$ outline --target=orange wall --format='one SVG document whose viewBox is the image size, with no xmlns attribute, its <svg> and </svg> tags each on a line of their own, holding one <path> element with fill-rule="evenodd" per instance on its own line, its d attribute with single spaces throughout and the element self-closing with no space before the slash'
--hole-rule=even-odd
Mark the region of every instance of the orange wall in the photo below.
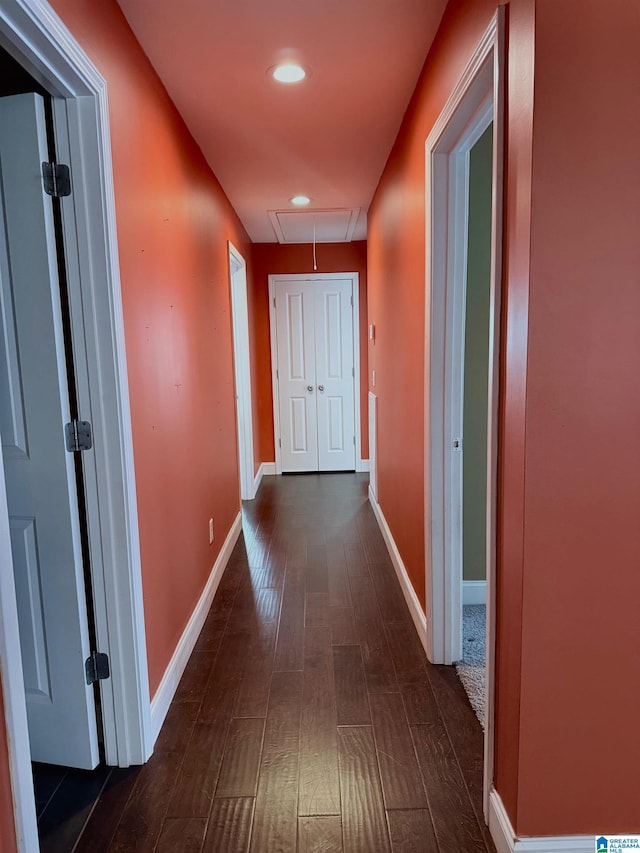
<svg viewBox="0 0 640 853">
<path fill-rule="evenodd" d="M 250 243 L 230 205 L 129 28 L 114 0 L 54 0 L 54 7 L 107 80 L 108 86 L 125 329 L 133 428 L 150 685 L 154 693 L 205 584 L 220 547 L 239 509 L 227 242 L 229 238 L 250 261 Z M 214 517 L 217 535 L 213 547 L 208 544 L 208 518 Z"/>
<path fill-rule="evenodd" d="M 637 373 L 640 362 L 640 50 L 640 6 L 627 0 L 540 0 L 537 5 L 531 263 L 527 393 L 521 720 L 518 825 L 521 832 L 640 832 L 640 805 L 637 770 L 640 765 L 640 651 L 638 607 L 640 600 L 640 443 L 640 398 Z"/>
<path fill-rule="evenodd" d="M 507 20 L 508 40 L 506 112 L 503 270 L 500 387 L 497 559 L 498 588 L 497 593 L 495 720 L 495 784 L 513 824 L 517 828 L 519 765 L 521 651 L 518 641 L 522 630 L 522 616 L 526 401 L 531 214 L 535 5 L 533 0 L 509 3 Z"/>
<path fill-rule="evenodd" d="M 0 681 L 0 849 L 1 853 L 12 853 L 17 850 L 14 826 L 13 801 L 11 791 L 11 782 L 9 766 L 9 758 L 7 744 L 2 684 Z"/>
<path fill-rule="evenodd" d="M 252 254 L 254 275 L 253 286 L 250 290 L 250 313 L 253 319 L 253 347 L 254 359 L 252 366 L 254 412 L 258 412 L 259 438 L 255 448 L 256 470 L 261 462 L 275 460 L 273 417 L 273 401 L 271 371 L 270 330 L 268 292 L 268 275 L 273 274 L 313 273 L 312 245 L 285 245 L 271 244 L 253 244 Z M 326 244 L 317 245 L 317 273 L 350 272 L 359 272 L 360 330 L 361 432 L 362 459 L 368 459 L 367 354 L 367 244 L 363 240 L 350 243 Z"/>
</svg>

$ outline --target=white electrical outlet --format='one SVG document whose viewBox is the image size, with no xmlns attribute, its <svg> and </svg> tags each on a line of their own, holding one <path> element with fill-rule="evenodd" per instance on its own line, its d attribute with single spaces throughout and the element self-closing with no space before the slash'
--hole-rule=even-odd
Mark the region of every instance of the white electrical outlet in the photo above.
<svg viewBox="0 0 640 853">
<path fill-rule="evenodd" d="M 211 544 L 213 543 L 214 535 L 214 525 L 213 518 L 209 518 L 209 543 Z"/>
</svg>

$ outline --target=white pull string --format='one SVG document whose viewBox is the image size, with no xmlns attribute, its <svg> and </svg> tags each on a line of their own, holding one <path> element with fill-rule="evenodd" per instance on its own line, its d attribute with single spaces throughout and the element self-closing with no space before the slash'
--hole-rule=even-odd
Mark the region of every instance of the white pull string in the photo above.
<svg viewBox="0 0 640 853">
<path fill-rule="evenodd" d="M 313 267 L 314 271 L 317 271 L 316 248 L 316 223 L 314 217 L 313 232 Z"/>
</svg>

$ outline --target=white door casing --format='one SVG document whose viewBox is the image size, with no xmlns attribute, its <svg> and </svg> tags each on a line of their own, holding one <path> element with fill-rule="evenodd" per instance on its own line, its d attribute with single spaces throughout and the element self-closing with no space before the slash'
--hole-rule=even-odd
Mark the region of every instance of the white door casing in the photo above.
<svg viewBox="0 0 640 853">
<path fill-rule="evenodd" d="M 41 163 L 48 160 L 43 98 L 32 93 L 0 99 L 0 155 L 2 224 L 0 234 L 0 267 L 4 356 L 1 373 L 0 416 L 20 635 L 32 760 L 87 769 L 94 768 L 99 761 L 93 688 L 85 682 L 84 662 L 90 653 L 74 463 L 64 444 L 64 424 L 70 420 L 52 205 L 42 186 Z"/>
<path fill-rule="evenodd" d="M 53 95 L 53 111 L 58 159 L 71 165 L 73 194 L 61 202 L 76 368 L 76 379 L 80 410 L 93 424 L 94 448 L 84 472 L 98 649 L 109 654 L 112 677 L 100 684 L 106 763 L 124 766 L 145 762 L 153 750 L 153 733 L 151 725 L 132 440 L 120 281 L 106 82 L 46 0 L 3 0 L 0 12 L 0 44 Z M 38 849 L 38 841 L 13 574 L 4 570 L 0 574 L 0 662 L 18 851 L 28 853 Z M 12 565 L 4 475 L 0 469 L 0 550 L 3 566 Z"/>
<path fill-rule="evenodd" d="M 240 491 L 241 500 L 252 500 L 255 496 L 254 453 L 251 387 L 250 352 L 248 317 L 246 266 L 245 260 L 230 241 L 228 245 L 229 257 L 235 382 Z"/>
<path fill-rule="evenodd" d="M 272 365 L 274 398 L 274 420 L 276 436 L 276 472 L 356 470 L 359 456 L 359 413 L 356 405 L 357 389 L 354 317 L 357 310 L 357 276 L 350 274 L 318 275 L 308 276 L 270 276 Z"/>
<path fill-rule="evenodd" d="M 486 684 L 486 718 L 484 760 L 484 814 L 488 820 L 489 800 L 493 782 L 494 714 L 497 453 L 502 240 L 502 212 L 505 58 L 505 9 L 501 5 L 496 12 L 425 143 L 426 175 L 425 395 L 425 509 L 426 553 L 430 555 L 427 568 L 427 654 L 432 662 L 450 664 L 461 656 L 462 573 L 462 456 L 459 440 L 462 436 L 463 366 L 465 308 L 469 151 L 493 119 L 492 226 L 488 384 L 486 543 L 487 603 Z"/>
</svg>

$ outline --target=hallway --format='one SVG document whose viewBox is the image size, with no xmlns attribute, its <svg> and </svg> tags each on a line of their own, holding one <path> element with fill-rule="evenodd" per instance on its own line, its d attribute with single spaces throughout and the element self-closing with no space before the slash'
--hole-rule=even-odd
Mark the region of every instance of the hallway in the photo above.
<svg viewBox="0 0 640 853">
<path fill-rule="evenodd" d="M 368 476 L 343 474 L 265 477 L 255 502 L 245 504 L 243 529 L 152 756 L 145 767 L 113 771 L 75 850 L 80 851 L 156 851 L 160 853 L 276 853 L 282 851 L 337 853 L 470 853 L 495 851 L 482 818 L 482 733 L 453 668 L 429 666 L 424 656 L 367 497 Z"/>
</svg>

